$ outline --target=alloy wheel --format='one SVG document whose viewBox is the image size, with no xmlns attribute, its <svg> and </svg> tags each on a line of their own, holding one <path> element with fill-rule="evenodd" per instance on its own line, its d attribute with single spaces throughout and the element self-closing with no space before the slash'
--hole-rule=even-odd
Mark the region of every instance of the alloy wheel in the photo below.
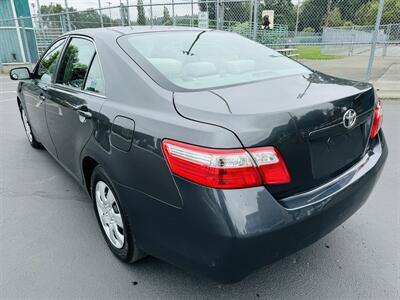
<svg viewBox="0 0 400 300">
<path fill-rule="evenodd" d="M 125 239 L 125 235 L 124 226 L 122 221 L 122 217 L 120 209 L 113 193 L 106 183 L 102 181 L 98 181 L 96 184 L 95 193 L 95 197 L 97 210 L 105 233 L 112 245 L 120 250 L 124 245 Z"/>
<path fill-rule="evenodd" d="M 27 119 L 27 117 L 23 108 L 21 108 L 21 112 L 24 128 L 29 141 L 31 144 L 33 141 L 33 137 L 31 127 Z"/>
</svg>

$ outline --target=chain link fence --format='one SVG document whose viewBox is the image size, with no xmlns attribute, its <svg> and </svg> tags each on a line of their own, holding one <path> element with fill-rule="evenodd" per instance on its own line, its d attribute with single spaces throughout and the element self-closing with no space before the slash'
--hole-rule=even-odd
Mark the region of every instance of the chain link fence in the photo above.
<svg viewBox="0 0 400 300">
<path fill-rule="evenodd" d="M 72 7 L 66 9 L 60 5 L 42 5 L 40 11 L 32 16 L 6 19 L 0 14 L 0 62 L 6 63 L 27 62 L 34 63 L 56 37 L 66 32 L 78 29 L 117 26 L 134 26 L 139 25 L 204 27 L 238 33 L 274 49 L 315 69 L 331 74 L 358 80 L 367 80 L 378 78 L 392 63 L 400 61 L 400 0 L 299 0 L 295 1 L 287 0 L 201 0 L 194 1 L 176 0 L 157 1 L 152 0 L 131 0 L 117 6 L 101 7 L 101 0 L 98 7 L 79 12 Z M 56 9 L 60 10 L 55 13 L 49 13 Z"/>
</svg>

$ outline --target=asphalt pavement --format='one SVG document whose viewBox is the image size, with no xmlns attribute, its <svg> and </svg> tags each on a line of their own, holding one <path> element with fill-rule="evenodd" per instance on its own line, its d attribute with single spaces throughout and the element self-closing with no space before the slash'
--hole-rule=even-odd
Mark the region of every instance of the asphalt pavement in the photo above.
<svg viewBox="0 0 400 300">
<path fill-rule="evenodd" d="M 239 283 L 228 285 L 222 285 L 184 271 L 155 258 L 149 257 L 132 266 L 119 262 L 109 251 L 96 221 L 91 200 L 74 180 L 68 175 L 46 151 L 31 148 L 24 133 L 16 103 L 16 84 L 3 76 L 0 80 L 0 299 L 7 299 L 176 299 L 210 298 L 231 299 L 338 299 L 400 299 L 400 101 L 384 101 L 384 128 L 390 151 L 387 163 L 381 177 L 368 201 L 360 210 L 341 226 L 315 244 L 254 273 Z"/>
</svg>

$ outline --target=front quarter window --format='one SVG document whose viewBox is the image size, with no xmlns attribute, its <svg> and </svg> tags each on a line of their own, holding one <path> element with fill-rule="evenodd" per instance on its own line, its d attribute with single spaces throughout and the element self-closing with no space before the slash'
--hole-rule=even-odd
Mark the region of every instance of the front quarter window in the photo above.
<svg viewBox="0 0 400 300">
<path fill-rule="evenodd" d="M 40 62 L 37 69 L 36 78 L 48 83 L 50 83 L 52 79 L 52 75 L 54 74 L 58 59 L 63 48 L 65 41 L 65 39 L 61 39 L 53 44 L 48 50 L 43 57 Z"/>
</svg>

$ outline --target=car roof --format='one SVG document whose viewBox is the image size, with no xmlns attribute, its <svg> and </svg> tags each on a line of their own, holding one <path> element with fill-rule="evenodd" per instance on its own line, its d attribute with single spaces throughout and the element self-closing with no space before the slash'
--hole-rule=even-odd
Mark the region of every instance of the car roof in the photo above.
<svg viewBox="0 0 400 300">
<path fill-rule="evenodd" d="M 63 35 L 78 34 L 90 36 L 96 38 L 102 38 L 111 34 L 109 33 L 114 33 L 114 36 L 119 36 L 136 33 L 162 32 L 187 31 L 207 31 L 211 29 L 204 29 L 195 27 L 177 26 L 120 26 L 116 27 L 96 28 L 81 29 L 72 31 Z"/>
</svg>

